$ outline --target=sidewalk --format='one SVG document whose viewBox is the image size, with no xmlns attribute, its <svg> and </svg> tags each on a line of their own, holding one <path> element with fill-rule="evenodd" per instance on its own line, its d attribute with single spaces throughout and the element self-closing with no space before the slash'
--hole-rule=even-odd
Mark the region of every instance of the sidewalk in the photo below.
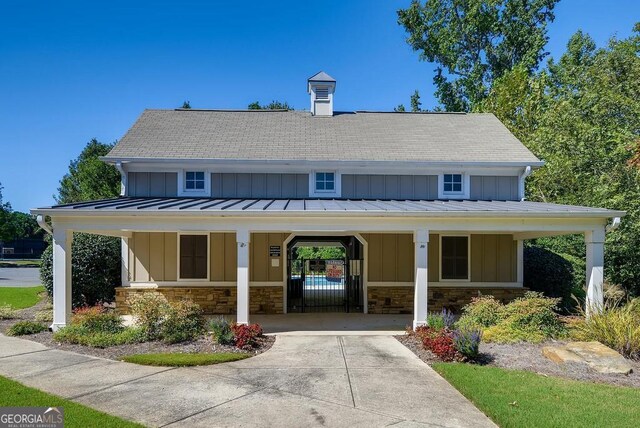
<svg viewBox="0 0 640 428">
<path fill-rule="evenodd" d="M 429 367 L 391 336 L 280 336 L 270 351 L 249 359 L 225 364 L 192 368 L 158 368 L 113 361 L 47 348 L 38 343 L 0 335 L 0 374 L 41 390 L 67 398 L 105 412 L 150 426 L 198 426 L 235 427 L 239 426 L 284 427 L 294 426 L 373 427 L 392 425 L 396 427 L 429 426 L 452 427 L 496 427 L 491 421 Z"/>
</svg>

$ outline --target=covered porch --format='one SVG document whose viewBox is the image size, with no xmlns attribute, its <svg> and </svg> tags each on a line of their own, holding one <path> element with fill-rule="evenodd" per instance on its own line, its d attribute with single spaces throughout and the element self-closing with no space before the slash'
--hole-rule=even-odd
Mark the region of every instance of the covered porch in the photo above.
<svg viewBox="0 0 640 428">
<path fill-rule="evenodd" d="M 621 217 L 624 213 L 601 209 L 526 202 L 429 201 L 273 200 L 234 200 L 143 198 L 119 198 L 113 200 L 89 202 L 34 210 L 43 224 L 45 214 L 51 218 L 54 260 L 54 330 L 67 325 L 71 315 L 71 246 L 74 232 L 92 233 L 122 238 L 122 290 L 137 292 L 153 289 L 186 297 L 203 292 L 203 302 L 215 303 L 222 297 L 230 309 L 224 313 L 234 316 L 237 323 L 249 323 L 269 314 L 279 317 L 278 323 L 296 322 L 294 314 L 287 314 L 287 261 L 285 255 L 287 244 L 298 236 L 338 237 L 353 236 L 363 244 L 362 284 L 363 288 L 362 314 L 354 323 L 366 322 L 368 312 L 409 320 L 413 327 L 425 324 L 428 310 L 438 310 L 449 295 L 503 292 L 516 295 L 523 290 L 523 256 L 524 240 L 544 236 L 567 234 L 583 234 L 587 248 L 585 280 L 588 310 L 598 310 L 603 304 L 604 241 L 609 218 Z M 204 256 L 194 243 L 190 258 L 178 254 L 185 243 L 178 238 L 182 236 L 206 236 L 208 253 Z M 397 268 L 392 279 L 386 271 L 376 272 L 376 266 L 387 263 L 385 254 L 401 254 L 402 263 L 410 259 L 410 270 Z M 128 242 L 142 242 L 136 235 L 147 236 L 146 248 L 157 248 L 162 241 L 164 259 L 149 252 L 146 265 L 138 259 L 142 253 L 131 249 Z M 206 258 L 206 271 L 191 278 L 181 278 L 180 263 L 188 264 L 199 257 Z M 443 248 L 442 236 L 468 238 L 457 242 L 468 246 L 466 260 Z M 444 277 L 442 259 L 451 258 L 451 270 L 466 271 L 466 276 Z M 475 258 L 496 267 L 496 272 L 475 271 L 484 265 L 470 261 L 472 251 Z M 508 247 L 507 253 L 494 253 L 488 241 L 501 248 Z M 221 253 L 210 243 L 222 238 Z M 166 235 L 175 235 L 177 241 L 167 245 Z M 258 262 L 258 254 L 269 253 L 264 262 Z M 174 260 L 176 265 L 174 274 L 166 260 Z M 142 276 L 132 279 L 131 271 L 142 271 Z M 372 243 L 377 241 L 381 252 L 376 254 Z M 506 258 L 514 263 L 501 263 Z"/>
</svg>

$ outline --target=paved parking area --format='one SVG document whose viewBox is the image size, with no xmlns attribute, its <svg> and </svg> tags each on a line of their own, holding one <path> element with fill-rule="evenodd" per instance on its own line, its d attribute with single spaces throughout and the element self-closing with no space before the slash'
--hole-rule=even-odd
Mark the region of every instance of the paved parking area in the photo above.
<svg viewBox="0 0 640 428">
<path fill-rule="evenodd" d="M 38 268 L 15 268 L 0 268 L 0 287 L 33 287 L 41 284 Z"/>
<path fill-rule="evenodd" d="M 427 365 L 391 336 L 279 336 L 270 351 L 246 360 L 218 365 L 193 368 L 168 368 L 148 367 L 96 358 L 47 348 L 37 343 L 0 335 L 0 374 L 45 391 L 65 397 L 111 414 L 151 426 L 218 427 L 283 427 L 314 426 L 337 427 L 375 427 L 392 425 L 398 427 L 436 426 L 441 427 L 496 427 L 491 421 Z"/>
</svg>

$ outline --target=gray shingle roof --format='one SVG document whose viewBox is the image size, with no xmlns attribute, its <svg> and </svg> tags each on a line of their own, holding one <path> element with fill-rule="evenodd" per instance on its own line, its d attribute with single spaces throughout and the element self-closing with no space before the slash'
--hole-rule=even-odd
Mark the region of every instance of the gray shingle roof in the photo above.
<svg viewBox="0 0 640 428">
<path fill-rule="evenodd" d="M 305 214 L 328 215 L 381 215 L 450 216 L 481 217 L 487 216 L 500 217 L 597 217 L 606 218 L 624 215 L 623 212 L 597 208 L 524 201 L 429 200 L 371 200 L 339 199 L 231 199 L 209 198 L 149 198 L 121 197 L 119 198 L 61 205 L 33 210 L 35 214 L 66 215 L 70 212 L 80 215 L 99 215 L 112 214 L 133 215 L 141 213 L 150 214 L 168 214 L 241 215 L 282 214 L 300 215 Z"/>
<path fill-rule="evenodd" d="M 139 158 L 179 159 L 295 160 L 318 161 L 401 161 L 424 162 L 511 162 L 521 164 L 536 164 L 540 161 L 492 114 L 430 114 L 358 112 L 338 113 L 332 117 L 313 117 L 308 112 L 294 111 L 145 110 L 132 127 L 109 154 L 107 160 Z"/>
<path fill-rule="evenodd" d="M 313 76 L 308 79 L 308 81 L 325 82 L 336 82 L 336 80 L 332 77 L 323 71 L 320 71 Z"/>
</svg>

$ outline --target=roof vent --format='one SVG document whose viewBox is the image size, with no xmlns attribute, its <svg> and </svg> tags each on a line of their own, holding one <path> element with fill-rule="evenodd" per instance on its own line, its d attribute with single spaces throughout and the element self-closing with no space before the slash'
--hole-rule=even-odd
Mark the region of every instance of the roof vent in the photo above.
<svg viewBox="0 0 640 428">
<path fill-rule="evenodd" d="M 333 116 L 333 96 L 336 84 L 336 80 L 324 72 L 321 71 L 308 79 L 308 92 L 311 97 L 311 106 L 310 110 L 312 115 L 317 116 Z"/>
</svg>

